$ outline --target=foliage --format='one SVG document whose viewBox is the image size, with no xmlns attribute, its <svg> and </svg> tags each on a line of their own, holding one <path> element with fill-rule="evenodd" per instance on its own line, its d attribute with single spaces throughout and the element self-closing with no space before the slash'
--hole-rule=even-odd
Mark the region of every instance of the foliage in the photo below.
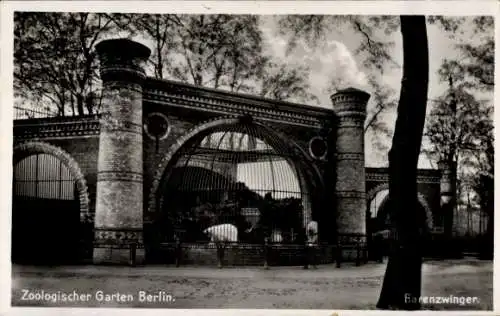
<svg viewBox="0 0 500 316">
<path fill-rule="evenodd" d="M 360 44 L 356 50 L 356 54 L 364 54 L 363 62 L 365 66 L 371 69 L 376 69 L 383 72 L 388 64 L 397 65 L 389 53 L 389 49 L 394 46 L 394 42 L 387 40 L 387 36 L 399 29 L 399 22 L 396 16 L 358 16 L 354 15 L 344 16 L 314 15 L 289 15 L 282 17 L 279 21 L 280 31 L 282 35 L 288 35 L 291 31 L 292 35 L 288 44 L 288 52 L 291 52 L 298 44 L 300 39 L 304 39 L 309 45 L 318 46 L 320 42 L 324 40 L 327 34 L 331 32 L 336 32 L 344 26 L 350 27 L 355 30 L 361 39 Z M 378 30 L 381 30 L 385 36 L 379 36 Z"/>
<path fill-rule="evenodd" d="M 131 17 L 132 32 L 142 34 L 153 42 L 155 48 L 150 60 L 154 70 L 154 76 L 161 79 L 167 78 L 202 86 L 228 90 L 234 92 L 248 92 L 260 94 L 261 96 L 279 100 L 297 99 L 306 102 L 316 98 L 307 91 L 309 87 L 307 82 L 309 71 L 306 67 L 291 67 L 264 54 L 262 32 L 259 25 L 260 21 L 258 16 L 244 15 L 156 15 L 146 14 Z"/>
<path fill-rule="evenodd" d="M 149 59 L 149 62 L 153 69 L 153 75 L 157 78 L 163 79 L 165 77 L 166 65 L 169 61 L 164 59 L 164 56 L 168 55 L 170 47 L 172 46 L 172 35 L 174 27 L 174 22 L 171 15 L 155 14 L 142 14 L 140 15 L 123 15 L 124 19 L 128 19 L 129 23 L 127 23 L 128 29 L 132 34 L 142 34 L 145 38 L 154 42 L 152 53 Z"/>
<path fill-rule="evenodd" d="M 277 100 L 287 100 L 292 99 L 299 100 L 303 102 L 307 102 L 313 100 L 318 100 L 317 97 L 309 92 L 309 83 L 307 82 L 309 71 L 307 67 L 275 63 L 275 62 L 270 61 L 266 63 L 266 68 L 260 80 L 260 95 L 266 97 Z"/>
<path fill-rule="evenodd" d="M 55 107 L 59 115 L 95 113 L 98 109 L 101 95 L 96 54 L 94 48 L 97 42 L 103 38 L 108 33 L 121 27 L 121 22 L 112 15 L 105 14 L 71 13 L 17 12 L 15 16 L 14 43 L 14 77 L 15 97 L 22 100 L 29 100 L 39 108 L 51 109 Z"/>
<path fill-rule="evenodd" d="M 483 16 L 474 18 L 468 23 L 462 18 L 446 18 L 442 17 L 430 19 L 432 23 L 439 23 L 451 38 L 456 38 L 458 34 L 463 35 L 467 32 L 474 36 L 474 41 L 457 43 L 457 50 L 459 54 L 456 58 L 444 60 L 438 73 L 442 81 L 448 83 L 448 88 L 443 94 L 433 101 L 433 108 L 429 114 L 427 122 L 426 135 L 430 141 L 431 145 L 425 152 L 435 160 L 446 160 L 458 162 L 458 180 L 474 190 L 481 201 L 489 201 L 481 204 L 483 210 L 490 214 L 488 205 L 493 187 L 489 179 L 493 179 L 494 150 L 493 119 L 493 104 L 494 40 L 494 26 L 492 17 Z"/>
<path fill-rule="evenodd" d="M 445 94 L 434 100 L 434 106 L 429 114 L 427 124 L 426 134 L 431 142 L 431 148 L 425 152 L 438 162 L 452 156 L 453 161 L 458 161 L 460 156 L 464 155 L 466 156 L 476 151 L 485 150 L 484 146 L 492 135 L 493 124 L 492 117 L 493 110 L 488 101 L 478 100 L 466 87 L 467 83 L 461 83 L 452 85 Z"/>
<path fill-rule="evenodd" d="M 15 91 L 18 102 L 27 102 L 39 109 L 51 110 L 56 107 L 58 115 L 81 115 L 98 111 L 101 98 L 97 56 L 94 49 L 96 43 L 105 38 L 116 35 L 141 38 L 152 43 L 152 54 L 149 61 L 149 69 L 156 78 L 177 80 L 196 85 L 232 91 L 253 93 L 280 100 L 294 99 L 306 102 L 316 98 L 308 92 L 309 69 L 302 67 L 289 67 L 284 62 L 265 55 L 259 17 L 255 15 L 231 15 L 225 14 L 209 15 L 119 14 L 68 13 L 15 13 Z"/>
<path fill-rule="evenodd" d="M 148 32 L 149 37 L 156 43 L 168 42 L 170 46 L 162 50 L 158 50 L 154 56 L 157 69 L 163 69 L 171 78 L 201 86 L 210 86 L 216 88 L 225 87 L 232 91 L 249 90 L 247 80 L 258 74 L 262 66 L 261 52 L 262 48 L 262 39 L 258 26 L 258 18 L 254 16 L 220 15 L 168 15 L 162 17 L 165 23 L 163 26 L 165 30 L 161 38 Z M 158 25 L 158 16 L 153 22 L 146 17 L 140 17 L 139 29 L 147 29 L 151 24 Z"/>
<path fill-rule="evenodd" d="M 491 16 L 479 16 L 468 20 L 460 17 L 429 17 L 430 23 L 436 23 L 442 27 L 448 36 L 457 42 L 456 47 L 459 54 L 455 59 L 445 59 L 441 68 L 440 73 L 442 79 L 447 80 L 451 69 L 454 71 L 454 77 L 455 81 L 467 82 L 467 87 L 483 91 L 492 92 L 494 85 L 494 18 Z M 473 37 L 473 42 L 469 39 Z"/>
</svg>

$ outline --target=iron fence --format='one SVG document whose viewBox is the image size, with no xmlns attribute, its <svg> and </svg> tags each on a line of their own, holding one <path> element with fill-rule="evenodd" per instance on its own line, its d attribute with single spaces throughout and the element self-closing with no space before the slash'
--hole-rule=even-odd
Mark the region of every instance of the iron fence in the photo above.
<svg viewBox="0 0 500 316">
<path fill-rule="evenodd" d="M 65 112 L 55 111 L 50 109 L 44 108 L 31 108 L 18 106 L 14 106 L 14 111 L 13 115 L 15 120 L 36 119 L 50 118 L 57 117 L 77 117 L 89 115 L 95 115 L 100 114 L 97 108 L 93 114 L 86 113 L 82 115 L 75 114 L 70 112 Z"/>
<path fill-rule="evenodd" d="M 160 244 L 160 253 L 166 260 L 161 263 L 180 265 L 198 265 L 241 266 L 247 265 L 268 267 L 273 266 L 285 266 L 290 265 L 301 266 L 308 262 L 314 265 L 335 263 L 339 268 L 345 263 L 360 265 L 368 261 L 368 250 L 367 245 L 362 236 L 342 235 L 341 239 L 348 242 L 343 244 L 339 243 L 335 244 L 322 242 L 312 247 L 305 243 L 283 243 L 273 242 L 267 239 L 260 243 L 228 242 L 221 244 L 206 242 L 183 242 L 179 239 L 174 242 L 164 242 Z M 313 255 L 313 259 L 307 258 Z"/>
<path fill-rule="evenodd" d="M 12 232 L 12 262 L 33 264 L 62 263 L 66 264 L 78 260 L 79 255 L 80 215 L 80 206 L 74 177 L 60 159 L 48 154 L 35 154 L 27 157 L 20 161 L 14 166 L 13 179 Z"/>
<path fill-rule="evenodd" d="M 52 110 L 46 109 L 36 109 L 24 107 L 16 106 L 14 108 L 14 120 L 31 119 L 41 118 L 45 118 L 61 116 L 60 113 Z"/>
</svg>

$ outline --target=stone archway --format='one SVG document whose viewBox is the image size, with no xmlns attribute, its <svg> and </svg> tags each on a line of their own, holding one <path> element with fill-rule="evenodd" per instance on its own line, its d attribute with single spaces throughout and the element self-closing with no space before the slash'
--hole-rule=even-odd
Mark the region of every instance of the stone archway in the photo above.
<svg viewBox="0 0 500 316">
<path fill-rule="evenodd" d="M 424 195 L 420 192 L 418 192 L 417 197 L 419 203 L 425 211 L 426 217 L 427 228 L 431 231 L 434 226 L 433 216 L 432 211 Z M 389 190 L 389 183 L 383 183 L 378 185 L 372 189 L 367 193 L 367 202 L 368 208 L 371 203 L 378 193 L 384 191 Z M 378 211 L 384 207 L 388 199 L 388 195 L 384 197 L 384 198 L 377 208 L 376 214 Z M 371 213 L 369 217 L 370 219 Z"/>
<path fill-rule="evenodd" d="M 146 216 L 157 211 L 158 193 L 160 189 L 162 181 L 175 154 L 191 140 L 201 134 L 209 131 L 218 127 L 235 125 L 241 123 L 241 118 L 233 117 L 220 117 L 215 119 L 203 122 L 190 130 L 176 141 L 162 158 L 158 164 L 153 179 L 151 188 L 148 197 L 148 206 Z M 297 156 L 301 158 L 299 162 L 293 162 L 297 165 L 297 176 L 302 190 L 305 190 L 307 196 L 309 181 L 313 178 L 322 184 L 322 179 L 319 175 L 319 171 L 313 163 L 311 159 L 301 147 L 278 131 L 269 127 L 262 123 L 253 121 L 252 124 L 256 124 L 266 133 L 279 139 L 280 148 L 275 149 L 282 152 L 292 149 Z M 310 170 L 312 173 L 306 174 L 305 170 Z M 305 168 L 306 165 L 309 169 Z"/>
<path fill-rule="evenodd" d="M 71 156 L 71 155 L 59 147 L 53 145 L 45 142 L 34 141 L 22 143 L 14 147 L 13 152 L 13 166 L 23 159 L 31 155 L 40 154 L 46 154 L 54 156 L 62 162 L 67 167 L 74 178 L 75 178 L 76 186 L 78 192 L 80 208 L 80 221 L 86 223 L 92 222 L 92 217 L 89 211 L 89 197 L 87 184 L 84 176 L 78 164 Z"/>
</svg>

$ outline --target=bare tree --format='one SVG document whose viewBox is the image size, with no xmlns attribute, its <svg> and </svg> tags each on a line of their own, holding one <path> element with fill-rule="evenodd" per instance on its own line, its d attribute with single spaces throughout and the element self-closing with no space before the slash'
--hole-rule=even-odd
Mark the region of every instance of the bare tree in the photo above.
<svg viewBox="0 0 500 316">
<path fill-rule="evenodd" d="M 336 25 L 340 24 L 352 26 L 363 39 L 359 50 L 367 55 L 364 59 L 367 67 L 383 72 L 385 66 L 395 64 L 388 50 L 392 45 L 382 40 L 373 40 L 374 28 L 384 28 L 386 35 L 400 28 L 403 41 L 403 74 L 400 97 L 398 103 L 398 113 L 395 130 L 389 155 L 389 205 L 396 230 L 395 250 L 390 257 L 381 294 L 377 307 L 384 309 L 390 308 L 405 309 L 418 309 L 420 305 L 418 301 L 421 289 L 421 269 L 422 259 L 420 246 L 421 242 L 421 229 L 426 219 L 417 206 L 417 167 L 424 125 L 427 101 L 428 79 L 429 72 L 426 21 L 424 16 L 401 16 L 399 22 L 392 17 L 375 17 L 366 19 L 354 16 L 348 17 L 314 16 L 293 16 L 285 18 L 281 24 L 283 29 L 293 32 L 292 42 L 299 37 L 307 38 L 312 45 Z M 405 300 L 406 296 L 414 299 Z"/>
<path fill-rule="evenodd" d="M 257 16 L 243 15 L 174 15 L 143 14 L 139 15 L 128 15 L 131 22 L 131 31 L 136 34 L 140 34 L 153 41 L 154 45 L 154 52 L 149 60 L 154 67 L 154 75 L 158 78 L 169 78 L 197 85 L 218 88 L 224 88 L 232 91 L 249 90 L 248 81 L 253 79 L 262 69 L 264 60 L 262 56 L 262 37 L 259 28 Z"/>
<path fill-rule="evenodd" d="M 314 96 L 307 91 L 309 87 L 307 82 L 309 71 L 306 67 L 294 67 L 281 62 L 274 61 L 271 56 L 265 56 L 263 49 L 263 40 L 259 17 L 248 15 L 174 15 L 143 14 L 139 15 L 129 15 L 131 32 L 145 37 L 153 41 L 154 51 L 150 59 L 150 63 L 153 67 L 154 76 L 161 79 L 173 79 L 201 86 L 224 89 L 234 92 L 247 92 L 256 93 L 262 96 L 280 100 L 296 99 L 305 101 L 316 100 Z"/>
<path fill-rule="evenodd" d="M 16 12 L 15 16 L 14 45 L 14 83 L 16 96 L 34 103 L 37 108 L 55 108 L 59 115 L 66 115 L 70 113 L 74 115 L 92 114 L 99 108 L 100 100 L 100 84 L 97 69 L 97 61 L 94 49 L 96 43 L 112 30 L 116 30 L 120 25 L 118 20 L 111 15 L 105 14 L 73 13 Z"/>
<path fill-rule="evenodd" d="M 309 72 L 309 69 L 305 67 L 286 64 L 279 64 L 269 61 L 266 65 L 266 69 L 260 79 L 260 96 L 267 97 L 278 100 L 288 100 L 292 98 L 306 103 L 306 102 L 319 99 L 309 92 L 310 85 L 307 81 Z"/>
</svg>

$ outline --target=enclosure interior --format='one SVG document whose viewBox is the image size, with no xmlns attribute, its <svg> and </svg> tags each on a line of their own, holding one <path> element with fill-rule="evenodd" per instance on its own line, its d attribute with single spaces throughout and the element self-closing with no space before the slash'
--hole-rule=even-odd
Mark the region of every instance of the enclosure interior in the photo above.
<svg viewBox="0 0 500 316">
<path fill-rule="evenodd" d="M 224 240 L 229 248 L 238 250 L 240 256 L 248 255 L 243 249 L 261 248 L 266 238 L 273 246 L 290 249 L 303 244 L 305 239 L 305 227 L 311 219 L 312 211 L 307 183 L 297 162 L 299 158 L 288 144 L 255 124 L 247 123 L 230 125 L 220 126 L 197 135 L 187 142 L 174 156 L 166 171 L 158 198 L 160 213 L 155 226 L 157 240 L 148 242 L 155 244 L 157 248 L 179 241 L 194 252 L 211 248 L 210 237 L 204 231 L 218 225 L 224 225 L 214 233 Z M 162 258 L 172 257 L 163 253 Z"/>
</svg>

